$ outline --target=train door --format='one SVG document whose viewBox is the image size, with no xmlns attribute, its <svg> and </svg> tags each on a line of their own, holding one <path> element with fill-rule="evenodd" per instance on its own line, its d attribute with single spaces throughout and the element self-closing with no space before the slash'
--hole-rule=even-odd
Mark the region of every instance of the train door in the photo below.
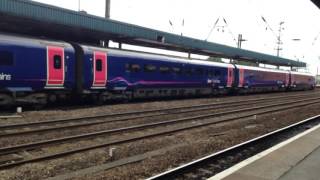
<svg viewBox="0 0 320 180">
<path fill-rule="evenodd" d="M 107 79 L 107 56 L 106 52 L 100 52 L 96 51 L 94 52 L 93 69 L 93 83 L 92 88 L 104 88 L 106 87 Z"/>
<path fill-rule="evenodd" d="M 285 74 L 285 80 L 286 78 L 285 82 L 285 86 L 288 87 L 290 82 L 290 74 L 288 73 Z"/>
<path fill-rule="evenodd" d="M 291 73 L 291 77 L 290 82 L 291 80 L 290 85 L 290 86 L 294 86 L 295 82 L 295 75 Z"/>
<path fill-rule="evenodd" d="M 233 68 L 229 67 L 228 69 L 227 80 L 227 87 L 232 87 L 233 83 L 234 76 L 233 73 Z"/>
<path fill-rule="evenodd" d="M 244 69 L 243 68 L 239 68 L 239 82 L 238 87 L 243 87 L 244 85 Z"/>
<path fill-rule="evenodd" d="M 64 48 L 62 47 L 47 46 L 47 82 L 46 84 L 48 88 L 63 88 L 65 79 L 65 65 L 64 52 Z"/>
</svg>

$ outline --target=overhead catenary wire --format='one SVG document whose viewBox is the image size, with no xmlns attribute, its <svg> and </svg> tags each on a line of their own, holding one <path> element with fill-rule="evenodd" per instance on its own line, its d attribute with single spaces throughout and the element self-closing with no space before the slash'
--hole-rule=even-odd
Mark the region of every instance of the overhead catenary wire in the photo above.
<svg viewBox="0 0 320 180">
<path fill-rule="evenodd" d="M 312 45 L 313 47 L 316 43 L 320 35 L 320 31 L 315 37 L 312 43 Z"/>
<path fill-rule="evenodd" d="M 185 19 L 183 17 L 181 27 L 181 36 L 183 36 L 183 32 L 185 23 Z"/>
<path fill-rule="evenodd" d="M 231 30 L 227 22 L 225 17 L 218 17 L 218 18 L 215 22 L 208 35 L 205 40 L 206 41 L 208 40 L 216 27 L 220 27 L 222 28 L 222 32 L 224 32 L 224 28 L 226 27 L 227 28 L 229 33 L 232 37 L 233 41 L 237 44 L 237 40 L 236 40 L 235 36 Z M 221 18 L 224 24 L 223 26 L 217 26 L 220 21 Z M 219 29 L 218 30 L 219 32 Z"/>
<path fill-rule="evenodd" d="M 174 28 L 173 23 L 169 18 L 169 23 L 171 28 L 171 32 L 174 33 Z"/>
<path fill-rule="evenodd" d="M 263 22 L 267 25 L 266 30 L 269 29 L 270 29 L 273 34 L 277 39 L 278 37 L 278 36 L 275 31 L 271 28 L 270 24 L 267 22 L 266 18 L 261 15 L 261 18 Z"/>
<path fill-rule="evenodd" d="M 183 36 L 183 32 L 185 24 L 185 20 L 183 17 L 181 24 L 181 30 L 180 35 Z M 173 21 L 169 19 L 168 21 L 171 28 L 172 33 L 174 33 L 175 28 L 174 25 Z"/>
<path fill-rule="evenodd" d="M 237 46 L 238 42 L 235 37 L 235 36 L 232 32 L 225 18 L 223 16 L 223 21 L 224 21 L 227 28 L 229 32 L 229 35 L 230 33 L 233 39 Z"/>
<path fill-rule="evenodd" d="M 211 35 L 213 31 L 216 27 L 220 19 L 220 17 L 218 17 L 218 18 L 215 22 L 209 33 L 206 38 L 205 41 L 207 41 Z"/>
</svg>

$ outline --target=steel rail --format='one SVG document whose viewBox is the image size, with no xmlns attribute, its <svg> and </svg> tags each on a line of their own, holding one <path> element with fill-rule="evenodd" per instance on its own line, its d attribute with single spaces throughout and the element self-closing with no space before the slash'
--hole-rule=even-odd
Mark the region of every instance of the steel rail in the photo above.
<svg viewBox="0 0 320 180">
<path fill-rule="evenodd" d="M 24 164 L 35 162 L 52 159 L 61 157 L 72 154 L 78 153 L 109 146 L 121 144 L 135 141 L 159 136 L 187 130 L 206 126 L 235 120 L 240 119 L 251 117 L 255 115 L 259 115 L 271 113 L 304 106 L 309 105 L 320 103 L 319 99 L 318 101 L 303 103 L 297 105 L 293 105 L 285 107 L 281 107 L 277 109 L 266 110 L 259 112 L 253 112 L 238 116 L 239 117 L 230 117 L 222 120 L 216 121 L 207 122 L 199 124 L 193 124 L 183 127 L 177 127 L 170 130 L 164 130 L 159 132 L 155 132 L 140 136 L 125 138 L 120 140 L 116 140 L 101 144 L 71 150 L 58 153 L 51 154 L 33 158 L 15 162 L 6 164 L 0 165 L 0 169 L 4 169 L 13 167 L 18 166 Z M 18 152 L 22 150 L 34 149 L 41 146 L 50 144 L 59 143 L 60 139 L 55 139 L 50 141 L 44 142 L 39 142 L 35 144 L 27 144 L 22 146 L 18 146 L 3 148 L 1 150 L 2 154 Z M 76 137 L 77 139 L 80 137 Z"/>
<path fill-rule="evenodd" d="M 164 111 L 170 111 L 183 109 L 198 108 L 196 107 L 214 106 L 225 105 L 238 103 L 247 102 L 261 101 L 266 100 L 270 100 L 282 98 L 286 98 L 299 97 L 315 95 L 320 94 L 320 93 L 317 92 L 313 93 L 308 93 L 304 94 L 304 93 L 294 95 L 274 96 L 276 97 L 266 98 L 258 98 L 246 100 L 230 101 L 216 103 L 209 103 L 197 105 L 188 106 L 184 106 L 167 108 L 163 108 L 150 110 L 138 111 L 134 111 L 119 113 L 106 114 L 100 115 L 90 116 L 86 116 L 75 118 L 70 118 L 51 120 L 33 122 L 23 123 L 0 125 L 0 130 L 12 128 L 26 127 L 33 126 L 42 126 L 46 124 L 63 123 L 73 121 L 83 121 L 92 119 L 105 118 L 121 116 L 127 116 L 139 114 L 144 114 L 139 116 L 136 117 L 136 119 L 137 118 L 150 117 L 148 115 L 143 115 L 149 113 L 164 112 L 159 115 L 162 115 L 168 113 Z M 109 121 L 114 123 L 114 120 Z M 135 117 L 132 117 L 130 118 L 135 118 Z M 129 118 L 124 118 L 127 119 Z"/>
<path fill-rule="evenodd" d="M 25 135 L 33 133 L 40 133 L 48 131 L 58 130 L 77 127 L 86 126 L 94 124 L 102 124 L 102 122 L 90 123 L 89 121 L 89 123 L 73 125 L 69 125 L 62 127 L 53 127 L 40 129 L 30 130 L 15 132 L 4 133 L 0 134 L 0 138 L 4 138 L 12 136 Z M 175 122 L 188 121 L 201 118 L 202 117 L 206 118 L 208 117 L 219 116 L 228 114 L 233 113 L 235 113 L 248 110 L 263 108 L 273 106 L 275 105 L 266 105 L 264 106 L 260 106 L 252 108 L 243 108 L 241 109 L 214 113 L 196 116 L 186 117 L 188 118 L 182 118 L 175 120 L 168 120 L 170 121 L 152 123 L 150 124 L 154 124 L 158 125 L 171 122 Z M 300 100 L 301 102 L 303 101 L 310 100 L 319 99 L 320 97 L 316 97 L 318 98 L 312 98 Z M 143 127 L 149 125 L 147 124 L 142 124 L 144 125 L 131 126 L 134 127 Z M 99 131 L 102 132 L 109 132 L 112 130 L 107 130 L 105 131 Z M 284 102 L 286 103 L 280 103 L 280 105 L 287 104 L 288 102 Z M 124 121 L 121 119 L 119 120 L 115 120 L 112 122 L 117 121 Z M 178 112 L 181 113 L 188 113 L 186 112 Z M 300 102 L 298 101 L 292 101 L 294 102 Z M 276 106 L 279 104 L 275 104 Z M 197 111 L 199 110 L 195 110 L 193 111 Z M 124 128 L 119 128 L 122 129 Z"/>
<path fill-rule="evenodd" d="M 289 131 L 293 129 L 312 122 L 316 122 L 319 123 L 320 119 L 320 115 L 318 115 L 304 120 L 285 127 L 266 134 L 242 143 L 236 145 L 220 151 L 204 157 L 178 167 L 167 171 L 149 178 L 146 180 L 164 180 L 171 179 L 180 178 L 180 179 L 184 177 L 184 175 L 189 174 L 196 171 L 197 170 L 202 169 L 206 169 L 211 163 L 217 159 L 223 159 L 223 157 L 226 157 L 232 155 L 230 154 L 235 154 L 246 148 L 247 149 L 254 146 L 255 144 L 260 143 L 266 142 L 266 140 L 273 139 L 280 134 L 282 134 Z"/>
<path fill-rule="evenodd" d="M 212 109 L 212 107 L 207 107 L 206 105 L 206 107 L 199 109 L 187 110 L 183 111 L 173 112 L 162 113 L 150 115 L 145 115 L 133 117 L 120 118 L 120 119 L 107 120 L 97 121 L 93 122 L 91 121 L 83 123 L 75 124 L 60 126 L 53 127 L 43 128 L 38 129 L 21 131 L 4 133 L 0 134 L 0 138 L 4 138 L 10 136 L 24 135 L 28 134 L 45 132 L 57 130 L 70 129 L 74 128 L 85 127 L 94 125 L 105 124 L 113 122 L 117 122 L 124 121 L 133 120 L 141 118 L 156 117 L 156 116 L 165 115 L 183 114 L 187 113 L 203 111 Z M 242 104 L 241 102 L 236 102 L 233 107 L 236 106 L 240 106 L 249 105 L 252 103 L 250 102 L 246 102 Z M 223 106 L 219 106 L 215 109 L 220 109 L 222 108 L 229 107 L 229 105 L 221 105 Z M 268 99 L 262 102 L 265 103 L 263 102 L 273 101 L 273 97 L 272 99 Z M 299 96 L 299 98 L 301 97 L 312 96 L 310 95 L 302 95 L 304 96 Z M 282 97 L 286 99 L 291 97 Z M 284 100 L 282 99 L 276 98 L 278 99 L 276 100 Z M 258 102 L 262 100 L 257 100 Z M 292 98 L 296 98 L 298 97 L 294 97 Z M 191 108 L 186 108 L 189 109 Z"/>
</svg>

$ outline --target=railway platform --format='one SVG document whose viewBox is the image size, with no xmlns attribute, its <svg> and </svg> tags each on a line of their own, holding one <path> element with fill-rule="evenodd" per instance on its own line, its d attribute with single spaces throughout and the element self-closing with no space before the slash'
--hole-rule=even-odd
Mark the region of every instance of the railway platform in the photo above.
<svg viewBox="0 0 320 180">
<path fill-rule="evenodd" d="M 300 134 L 254 156 L 208 179 L 211 180 L 215 180 L 219 179 L 228 180 L 287 180 L 295 179 L 314 180 L 319 179 L 320 175 L 320 124 Z"/>
</svg>

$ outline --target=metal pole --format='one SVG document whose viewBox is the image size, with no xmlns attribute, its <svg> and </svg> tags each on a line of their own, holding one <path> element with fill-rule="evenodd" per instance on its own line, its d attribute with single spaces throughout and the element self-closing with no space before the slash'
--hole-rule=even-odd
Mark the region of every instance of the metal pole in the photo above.
<svg viewBox="0 0 320 180">
<path fill-rule="evenodd" d="M 238 40 L 237 47 L 241 49 L 242 47 L 242 42 L 248 41 L 245 39 L 243 39 L 243 35 L 241 34 L 238 35 Z"/>
<path fill-rule="evenodd" d="M 106 0 L 106 5 L 105 14 L 105 18 L 109 19 L 110 17 L 110 5 L 111 1 L 110 3 L 111 0 Z"/>
<path fill-rule="evenodd" d="M 280 51 L 284 49 L 281 48 L 282 42 L 281 37 L 282 33 L 281 35 L 282 29 L 282 25 L 284 24 L 283 20 L 281 23 L 280 21 L 279 27 L 279 31 L 278 29 L 279 33 L 277 39 L 277 49 L 276 47 L 277 53 L 278 58 L 280 55 Z"/>
</svg>

